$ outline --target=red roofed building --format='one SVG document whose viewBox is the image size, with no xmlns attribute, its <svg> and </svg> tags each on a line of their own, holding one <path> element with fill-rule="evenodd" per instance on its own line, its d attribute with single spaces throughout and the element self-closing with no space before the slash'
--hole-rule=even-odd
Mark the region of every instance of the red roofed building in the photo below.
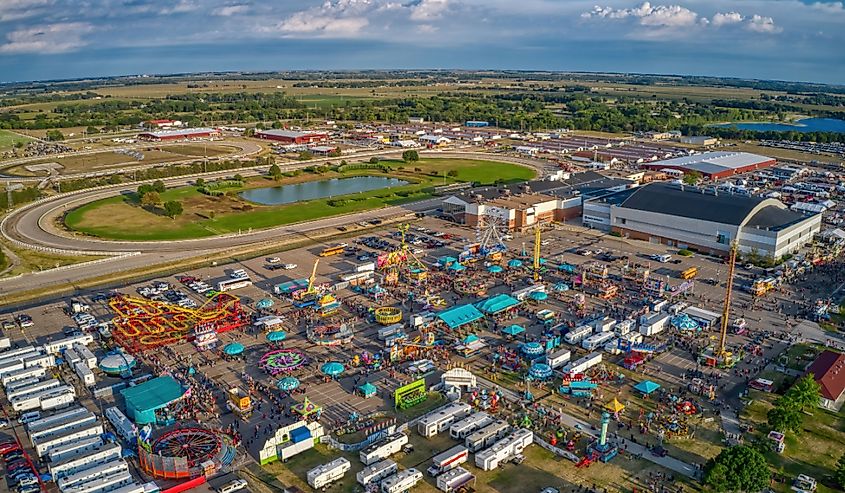
<svg viewBox="0 0 845 493">
<path fill-rule="evenodd" d="M 819 383 L 821 387 L 821 396 L 819 406 L 829 410 L 838 412 L 845 400 L 845 354 L 838 353 L 826 350 L 820 354 L 806 370 L 806 374 L 813 374 L 815 381 Z"/>
</svg>

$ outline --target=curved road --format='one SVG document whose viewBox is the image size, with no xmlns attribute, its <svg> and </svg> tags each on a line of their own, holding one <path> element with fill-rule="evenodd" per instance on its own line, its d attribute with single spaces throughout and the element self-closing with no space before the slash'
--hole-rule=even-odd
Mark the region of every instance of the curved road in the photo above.
<svg viewBox="0 0 845 493">
<path fill-rule="evenodd" d="M 135 187 L 124 184 L 100 189 L 67 194 L 25 206 L 15 211 L 0 223 L 2 234 L 19 245 L 34 248 L 47 248 L 77 253 L 119 254 L 129 252 L 154 253 L 215 250 L 271 240 L 277 240 L 286 235 L 301 235 L 305 232 L 332 227 L 368 219 L 388 217 L 408 212 L 416 212 L 433 208 L 438 201 L 433 199 L 348 215 L 338 216 L 308 222 L 304 224 L 288 225 L 267 229 L 213 237 L 175 241 L 109 241 L 73 234 L 56 227 L 57 222 L 65 212 L 89 202 L 113 196 L 128 191 L 134 191 Z M 425 152 L 425 156 L 445 158 L 473 158 L 503 161 L 538 168 L 544 167 L 546 163 L 533 160 L 471 152 Z M 183 186 L 191 182 L 197 177 L 181 177 L 165 180 L 167 187 Z M 222 172 L 203 174 L 207 178 L 230 175 L 233 170 Z M 310 166 L 314 162 L 305 162 L 282 167 L 288 169 Z M 260 170 L 239 170 L 243 175 L 259 174 Z M 398 152 L 391 150 L 380 154 L 392 154 Z M 357 159 L 367 159 L 370 154 Z"/>
</svg>

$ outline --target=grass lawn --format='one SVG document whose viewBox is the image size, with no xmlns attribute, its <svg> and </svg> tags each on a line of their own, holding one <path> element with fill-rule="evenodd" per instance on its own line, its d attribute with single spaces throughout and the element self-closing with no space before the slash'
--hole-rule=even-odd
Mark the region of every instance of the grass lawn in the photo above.
<svg viewBox="0 0 845 493">
<path fill-rule="evenodd" d="M 0 130 L 0 150 L 12 149 L 17 142 L 28 143 L 31 139 L 24 137 L 6 130 Z"/>
<path fill-rule="evenodd" d="M 168 190 L 160 196 L 163 201 L 177 200 L 182 202 L 185 213 L 175 219 L 166 218 L 160 211 L 152 211 L 139 207 L 136 194 L 132 193 L 92 202 L 69 212 L 65 218 L 65 224 L 71 229 L 102 238 L 125 240 L 172 240 L 204 237 L 289 224 L 321 218 L 397 205 L 431 197 L 430 187 L 443 184 L 471 181 L 489 184 L 497 180 L 512 182 L 534 178 L 533 169 L 511 164 L 474 160 L 429 159 L 406 165 L 400 161 L 387 161 L 395 170 L 387 174 L 372 170 L 353 170 L 343 173 L 329 172 L 319 175 L 307 173 L 275 183 L 263 178 L 251 179 L 246 186 L 250 188 L 270 187 L 307 181 L 365 175 L 397 177 L 408 181 L 408 185 L 359 193 L 340 197 L 331 197 L 333 201 L 349 199 L 342 203 L 330 206 L 328 197 L 277 206 L 267 206 L 250 203 L 236 196 L 212 197 L 201 194 L 193 187 L 184 187 Z M 444 176 L 453 170 L 457 176 Z"/>
<path fill-rule="evenodd" d="M 818 493 L 838 491 L 830 478 L 835 470 L 836 463 L 845 450 L 845 431 L 842 413 L 835 413 L 819 409 L 814 409 L 804 416 L 803 431 L 799 434 L 787 433 L 785 452 L 780 455 L 771 450 L 765 453 L 766 457 L 775 470 L 785 476 L 787 483 L 777 483 L 775 490 L 785 493 L 789 491 L 789 481 L 799 474 L 805 474 L 815 478 L 818 482 Z M 754 423 L 756 436 L 761 441 L 765 440 L 767 413 L 773 406 L 773 401 L 779 396 L 769 393 L 751 391 L 750 395 L 752 402 L 744 409 L 742 417 L 744 421 Z"/>
<path fill-rule="evenodd" d="M 20 263 L 8 272 L 5 276 L 12 276 L 45 270 L 63 266 L 75 264 L 98 259 L 103 257 L 91 256 L 69 256 L 59 255 L 12 247 L 8 245 L 4 245 L 10 250 L 19 258 Z M 7 257 L 5 265 L 0 266 L 0 270 L 6 267 L 11 260 Z"/>
</svg>

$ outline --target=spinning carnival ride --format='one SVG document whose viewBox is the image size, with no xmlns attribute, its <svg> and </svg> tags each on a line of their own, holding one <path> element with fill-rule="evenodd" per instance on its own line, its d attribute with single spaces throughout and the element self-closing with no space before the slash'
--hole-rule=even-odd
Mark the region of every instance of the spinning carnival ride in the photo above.
<svg viewBox="0 0 845 493">
<path fill-rule="evenodd" d="M 115 326 L 114 335 L 119 344 L 131 352 L 144 351 L 166 345 L 191 340 L 203 345 L 200 349 L 211 347 L 216 343 L 216 334 L 246 326 L 249 322 L 248 316 L 241 307 L 239 299 L 228 293 L 219 293 L 198 308 L 186 308 L 165 302 L 153 301 L 127 296 L 120 296 L 112 299 L 108 304 L 116 316 L 113 321 Z"/>
<path fill-rule="evenodd" d="M 138 449 L 141 468 L 154 477 L 170 479 L 191 478 L 210 475 L 233 463 L 237 453 L 225 433 L 201 427 L 185 427 L 167 431 L 152 442 L 140 440 Z"/>
<path fill-rule="evenodd" d="M 382 254 L 377 257 L 377 268 L 383 272 L 383 284 L 394 285 L 398 283 L 400 274 L 406 279 L 413 282 L 421 282 L 427 279 L 428 272 L 426 267 L 415 255 L 409 248 L 406 241 L 406 235 L 409 228 L 409 224 L 401 224 L 398 229 L 401 235 L 400 244 L 399 248 L 388 253 Z"/>
</svg>

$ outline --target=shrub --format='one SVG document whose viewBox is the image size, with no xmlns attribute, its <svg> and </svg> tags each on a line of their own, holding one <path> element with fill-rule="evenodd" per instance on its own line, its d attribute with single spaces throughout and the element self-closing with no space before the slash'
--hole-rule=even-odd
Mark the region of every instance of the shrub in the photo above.
<svg viewBox="0 0 845 493">
<path fill-rule="evenodd" d="M 693 252 L 691 250 L 687 249 L 680 249 L 682 250 L 678 251 L 678 255 L 686 257 L 690 257 L 693 256 Z"/>
</svg>

